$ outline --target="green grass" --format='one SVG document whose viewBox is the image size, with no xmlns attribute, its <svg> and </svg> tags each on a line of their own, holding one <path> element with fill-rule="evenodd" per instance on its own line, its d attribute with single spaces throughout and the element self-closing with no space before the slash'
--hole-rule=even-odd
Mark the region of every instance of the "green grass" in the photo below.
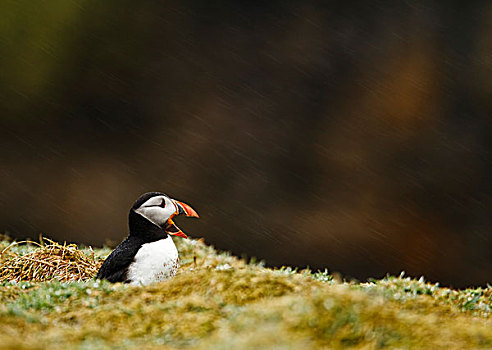
<svg viewBox="0 0 492 350">
<path fill-rule="evenodd" d="M 387 348 L 411 349 L 430 348 L 464 349 L 469 348 L 492 349 L 492 288 L 481 288 L 457 291 L 403 276 L 386 278 L 365 283 L 348 283 L 339 281 L 326 272 L 296 271 L 289 268 L 269 269 L 253 262 L 248 263 L 225 253 L 220 253 L 200 241 L 176 239 L 182 266 L 177 276 L 168 281 L 144 287 L 139 287 L 91 280 L 82 282 L 61 282 L 54 280 L 43 282 L 0 282 L 0 349 L 43 349 L 47 348 L 100 349 L 112 348 L 217 349 L 283 349 L 352 348 L 368 349 Z M 35 246 L 18 245 L 8 250 L 12 254 L 28 254 Z M 96 257 L 104 258 L 110 251 L 106 250 L 95 250 Z M 0 243 L 1 250 L 9 244 L 4 241 Z M 8 263 L 8 257 L 2 257 L 0 263 Z"/>
</svg>

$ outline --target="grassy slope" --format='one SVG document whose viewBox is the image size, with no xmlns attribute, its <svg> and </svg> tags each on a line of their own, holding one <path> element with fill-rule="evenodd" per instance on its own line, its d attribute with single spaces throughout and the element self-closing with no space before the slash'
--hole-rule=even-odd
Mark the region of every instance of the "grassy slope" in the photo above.
<svg viewBox="0 0 492 350">
<path fill-rule="evenodd" d="M 219 253 L 199 241 L 177 239 L 182 266 L 178 275 L 169 281 L 145 287 L 139 287 L 95 281 L 63 283 L 57 282 L 3 282 L 0 286 L 0 348 L 7 348 L 181 348 L 202 349 L 261 348 L 290 349 L 313 348 L 443 348 L 454 349 L 477 348 L 492 348 L 492 289 L 473 289 L 459 292 L 403 277 L 391 277 L 365 284 L 336 283 L 329 274 L 267 269 L 258 264 L 248 264 L 229 255 Z M 35 247 L 15 246 L 13 252 L 24 254 Z M 98 250 L 96 254 L 104 257 L 109 250 Z M 0 249 L 8 243 L 0 242 Z"/>
</svg>

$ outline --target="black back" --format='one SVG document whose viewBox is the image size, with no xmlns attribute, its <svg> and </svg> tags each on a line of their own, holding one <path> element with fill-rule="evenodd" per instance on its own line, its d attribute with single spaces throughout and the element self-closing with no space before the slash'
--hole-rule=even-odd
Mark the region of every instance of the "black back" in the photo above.
<svg viewBox="0 0 492 350">
<path fill-rule="evenodd" d="M 134 258 L 140 248 L 144 243 L 136 237 L 130 235 L 122 242 L 113 251 L 106 259 L 99 270 L 96 276 L 97 279 L 105 279 L 111 282 L 124 282 L 126 283 L 131 282 L 128 278 L 128 267 L 134 260 Z"/>
</svg>

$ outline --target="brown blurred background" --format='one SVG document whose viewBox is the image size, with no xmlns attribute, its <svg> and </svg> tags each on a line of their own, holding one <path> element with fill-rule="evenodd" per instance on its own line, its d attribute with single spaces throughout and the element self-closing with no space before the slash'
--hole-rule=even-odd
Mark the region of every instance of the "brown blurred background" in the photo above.
<svg viewBox="0 0 492 350">
<path fill-rule="evenodd" d="M 127 234 L 127 211 L 140 193 L 158 190 L 191 204 L 201 215 L 200 221 L 180 220 L 179 225 L 194 237 L 201 237 L 220 248 L 266 260 L 269 265 L 291 265 L 324 268 L 361 279 L 405 272 L 458 287 L 492 283 L 492 5 L 490 1 L 423 1 L 350 3 L 339 1 L 212 2 L 208 1 L 57 1 L 41 2 L 4 0 L 0 3 L 1 37 L 0 229 L 16 237 L 36 237 L 41 232 L 55 239 L 100 245 L 108 240 L 119 241 Z"/>
</svg>

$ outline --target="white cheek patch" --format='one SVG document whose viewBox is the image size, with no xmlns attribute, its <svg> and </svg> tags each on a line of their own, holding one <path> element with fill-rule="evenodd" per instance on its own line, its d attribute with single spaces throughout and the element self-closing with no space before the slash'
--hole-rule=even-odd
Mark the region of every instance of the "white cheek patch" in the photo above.
<svg viewBox="0 0 492 350">
<path fill-rule="evenodd" d="M 173 214 L 177 211 L 173 203 L 167 198 L 163 196 L 158 196 L 151 198 L 135 211 L 149 220 L 155 224 L 160 226 L 164 225 L 171 216 Z M 166 204 L 164 208 L 159 206 L 162 202 L 163 198 Z"/>
<path fill-rule="evenodd" d="M 164 196 L 155 196 L 150 198 L 140 206 L 141 207 L 156 206 L 161 204 L 162 200 L 166 200 L 166 197 Z M 166 204 L 167 206 L 167 203 Z"/>
</svg>

